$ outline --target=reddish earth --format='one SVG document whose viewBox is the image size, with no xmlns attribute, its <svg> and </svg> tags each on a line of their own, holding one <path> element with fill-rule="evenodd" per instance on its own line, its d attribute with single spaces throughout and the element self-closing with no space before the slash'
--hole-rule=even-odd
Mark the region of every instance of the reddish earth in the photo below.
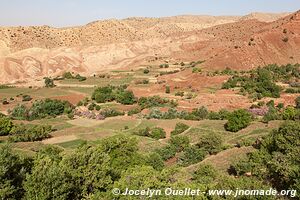
<svg viewBox="0 0 300 200">
<path fill-rule="evenodd" d="M 68 101 L 74 105 L 78 104 L 77 103 L 85 98 L 85 95 L 81 94 L 69 94 L 71 95 L 61 96 L 55 96 L 50 98 L 53 99 L 64 100 Z"/>
</svg>

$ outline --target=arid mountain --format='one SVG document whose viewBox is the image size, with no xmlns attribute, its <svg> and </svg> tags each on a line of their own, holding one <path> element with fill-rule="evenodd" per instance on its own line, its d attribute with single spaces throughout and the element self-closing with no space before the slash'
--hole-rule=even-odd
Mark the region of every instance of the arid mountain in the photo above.
<svg viewBox="0 0 300 200">
<path fill-rule="evenodd" d="M 180 52 L 176 55 L 177 58 L 186 59 L 192 59 L 201 58 L 206 61 L 203 66 L 216 69 L 224 69 L 224 67 L 229 67 L 235 69 L 247 69 L 274 63 L 280 64 L 295 63 L 300 63 L 300 11 L 273 22 L 268 23 L 255 20 L 249 20 L 226 24 L 221 25 L 202 30 L 194 34 L 203 37 L 201 38 L 210 37 L 208 40 L 187 44 L 183 44 L 182 47 L 184 54 Z"/>
<path fill-rule="evenodd" d="M 278 19 L 288 14 L 252 14 L 242 17 L 229 16 L 225 17 L 199 16 L 181 16 L 161 18 L 130 18 L 122 20 L 109 20 L 93 22 L 81 27 L 61 28 L 52 28 L 47 26 L 37 27 L 12 27 L 0 28 L 0 75 L 2 83 L 40 79 L 45 76 L 54 76 L 59 75 L 65 71 L 74 71 L 88 75 L 110 69 L 134 67 L 149 61 L 154 57 L 161 57 L 178 60 L 206 60 L 205 66 L 217 69 L 227 67 L 239 69 L 249 68 L 269 63 L 276 63 L 299 62 L 300 57 L 299 53 L 300 43 L 299 30 L 300 24 L 298 12 L 284 18 Z"/>
</svg>

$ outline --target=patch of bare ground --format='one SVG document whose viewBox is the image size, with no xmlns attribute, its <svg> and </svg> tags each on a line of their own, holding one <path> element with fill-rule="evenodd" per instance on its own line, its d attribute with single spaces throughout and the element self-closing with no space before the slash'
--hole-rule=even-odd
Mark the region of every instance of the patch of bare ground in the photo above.
<svg viewBox="0 0 300 200">
<path fill-rule="evenodd" d="M 78 139 L 78 137 L 74 135 L 67 135 L 63 136 L 53 137 L 42 141 L 43 144 L 56 144 L 66 142 L 72 141 Z"/>
</svg>

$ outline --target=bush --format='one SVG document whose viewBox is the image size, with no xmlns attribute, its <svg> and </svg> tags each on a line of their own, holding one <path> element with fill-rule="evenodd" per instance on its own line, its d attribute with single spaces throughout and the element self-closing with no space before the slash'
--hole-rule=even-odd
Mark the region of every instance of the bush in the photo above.
<svg viewBox="0 0 300 200">
<path fill-rule="evenodd" d="M 296 108 L 299 109 L 300 109 L 300 96 L 298 96 L 295 100 Z"/>
<path fill-rule="evenodd" d="M 187 166 L 193 164 L 194 164 L 201 161 L 205 158 L 206 154 L 206 152 L 201 149 L 200 149 L 195 146 L 191 146 L 187 148 L 186 148 L 184 152 L 183 151 L 179 158 L 178 163 L 183 166 Z"/>
<path fill-rule="evenodd" d="M 217 170 L 212 166 L 210 165 L 200 165 L 196 171 L 194 172 L 193 177 L 192 179 L 198 183 L 203 184 L 209 184 L 211 183 L 217 178 L 218 174 Z"/>
<path fill-rule="evenodd" d="M 262 120 L 264 123 L 268 123 L 268 122 L 273 120 L 277 120 L 281 119 L 280 112 L 279 114 L 278 110 L 273 107 L 269 107 L 269 110 L 268 111 L 264 116 Z"/>
<path fill-rule="evenodd" d="M 183 91 L 179 91 L 175 93 L 175 96 L 179 96 L 183 97 L 184 96 L 184 92 Z"/>
<path fill-rule="evenodd" d="M 177 123 L 174 130 L 172 131 L 171 132 L 172 137 L 173 135 L 177 135 L 182 133 L 188 129 L 189 129 L 189 126 L 183 123 L 179 123 L 181 122 Z"/>
<path fill-rule="evenodd" d="M 139 108 L 134 108 L 128 111 L 128 115 L 131 116 L 135 114 L 137 114 L 141 112 L 141 109 Z"/>
<path fill-rule="evenodd" d="M 147 155 L 146 160 L 146 164 L 153 167 L 156 170 L 161 171 L 164 167 L 164 161 L 161 156 L 157 153 L 153 152 L 155 153 L 149 153 L 151 154 Z"/>
<path fill-rule="evenodd" d="M 160 155 L 163 160 L 167 160 L 175 156 L 176 154 L 176 147 L 172 145 L 168 145 L 166 146 L 156 150 L 156 152 Z"/>
<path fill-rule="evenodd" d="M 202 137 L 198 143 L 196 145 L 198 148 L 203 150 L 204 151 L 210 153 L 208 154 L 213 154 L 217 153 L 222 150 L 222 145 L 223 143 L 222 136 L 218 134 L 214 133 L 210 133 L 203 136 Z"/>
<path fill-rule="evenodd" d="M 300 93 L 300 88 L 288 88 L 285 90 L 286 93 L 290 93 L 295 94 L 296 93 Z"/>
<path fill-rule="evenodd" d="M 155 95 L 157 96 L 147 97 L 141 97 L 138 101 L 139 106 L 143 109 L 147 108 L 156 107 L 161 107 L 167 105 L 171 105 L 172 101 L 169 100 L 165 98 L 160 98 L 162 97 Z"/>
<path fill-rule="evenodd" d="M 66 72 L 63 74 L 63 78 L 68 79 L 73 79 L 74 78 L 71 72 Z"/>
<path fill-rule="evenodd" d="M 166 132 L 164 131 L 165 130 L 159 127 L 156 127 L 152 129 L 150 133 L 150 137 L 159 140 L 157 139 L 161 139 L 166 137 Z"/>
<path fill-rule="evenodd" d="M 31 96 L 27 95 L 23 95 L 22 98 L 23 103 L 25 101 L 31 101 L 32 100 Z"/>
<path fill-rule="evenodd" d="M 192 71 L 192 73 L 200 73 L 202 70 L 199 68 L 193 68 Z"/>
<path fill-rule="evenodd" d="M 227 131 L 236 132 L 242 129 L 247 127 L 250 123 L 252 121 L 252 117 L 250 113 L 248 111 L 241 109 L 235 111 L 228 116 L 228 121 L 225 125 L 225 128 Z"/>
<path fill-rule="evenodd" d="M 13 127 L 13 125 L 12 121 L 8 118 L 0 116 L 0 136 L 3 136 L 8 135 Z"/>
<path fill-rule="evenodd" d="M 294 120 L 296 115 L 296 111 L 294 107 L 290 106 L 286 107 L 288 108 L 285 108 L 282 114 L 283 119 L 286 120 Z"/>
<path fill-rule="evenodd" d="M 284 42 L 288 42 L 289 38 L 288 40 L 288 37 L 286 37 L 281 40 Z"/>
<path fill-rule="evenodd" d="M 95 108 L 97 111 L 100 111 L 101 107 L 100 105 L 96 105 Z"/>
<path fill-rule="evenodd" d="M 143 72 L 145 74 L 147 74 L 151 71 L 148 69 L 144 69 Z"/>
<path fill-rule="evenodd" d="M 188 137 L 186 136 L 174 136 L 173 138 L 172 136 L 169 142 L 169 144 L 175 147 L 177 152 L 180 152 L 184 150 L 188 147 L 189 147 L 190 142 Z"/>
<path fill-rule="evenodd" d="M 168 95 L 170 92 L 170 86 L 166 86 L 165 91 Z"/>
<path fill-rule="evenodd" d="M 135 134 L 141 136 L 150 137 L 158 140 L 159 139 L 165 138 L 166 136 L 166 131 L 165 133 L 164 129 L 157 127 L 151 129 L 148 127 L 144 128 L 146 129 L 140 129 L 139 131 L 135 132 Z"/>
<path fill-rule="evenodd" d="M 112 109 L 107 108 L 102 110 L 101 109 L 100 114 L 106 118 L 108 117 L 112 117 L 125 115 L 125 113 L 121 111 L 116 111 L 118 110 Z"/>
<path fill-rule="evenodd" d="M 45 87 L 50 88 L 52 88 L 56 86 L 54 83 L 54 80 L 50 78 L 46 77 L 44 79 Z"/>
</svg>

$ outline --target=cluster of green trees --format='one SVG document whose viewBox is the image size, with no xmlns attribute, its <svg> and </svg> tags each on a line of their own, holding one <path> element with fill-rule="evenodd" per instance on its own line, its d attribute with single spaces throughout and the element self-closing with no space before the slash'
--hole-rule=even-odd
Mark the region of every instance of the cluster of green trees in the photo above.
<svg viewBox="0 0 300 200">
<path fill-rule="evenodd" d="M 114 86 L 110 86 L 100 87 L 96 89 L 95 90 L 92 95 L 92 100 L 94 100 L 98 103 L 103 103 L 107 102 L 116 101 L 119 103 L 126 105 L 131 105 L 135 103 L 136 103 L 137 100 L 132 91 L 126 90 L 127 86 L 128 85 L 124 85 L 122 86 L 117 86 L 119 87 Z"/>
<path fill-rule="evenodd" d="M 10 110 L 10 114 L 12 118 L 20 120 L 32 120 L 39 119 L 47 117 L 55 117 L 59 115 L 72 113 L 71 112 L 73 111 L 74 107 L 72 104 L 67 101 L 63 101 L 54 99 L 50 99 L 46 98 L 48 99 L 34 101 L 31 107 L 27 107 L 24 105 L 19 105 L 15 106 L 11 112 Z"/>
<path fill-rule="evenodd" d="M 52 129 L 50 125 L 35 125 L 29 124 L 23 125 L 25 124 L 18 124 L 14 125 L 10 132 L 9 138 L 8 141 L 13 142 L 27 142 L 40 141 L 42 140 L 50 137 L 50 132 L 51 134 Z"/>
<path fill-rule="evenodd" d="M 86 79 L 86 77 L 82 76 L 79 74 L 75 75 L 77 76 L 72 76 L 74 75 L 70 72 L 66 72 L 63 74 L 63 78 L 66 79 L 77 79 L 79 81 L 85 81 Z"/>
<path fill-rule="evenodd" d="M 21 124 L 14 124 L 11 119 L 5 116 L 0 116 L 0 136 L 9 136 L 8 141 L 13 142 L 30 142 L 37 141 L 50 137 L 50 133 L 52 130 L 51 126 L 47 125 L 43 125 Z"/>
<path fill-rule="evenodd" d="M 208 134 L 204 134 L 196 144 L 190 144 L 189 137 L 180 135 L 172 136 L 167 145 L 155 151 L 160 155 L 163 160 L 167 160 L 176 156 L 177 162 L 180 166 L 188 166 L 195 163 L 202 161 L 208 154 L 215 154 L 222 150 L 223 146 L 223 140 L 220 134 L 212 133 Z"/>
<path fill-rule="evenodd" d="M 273 120 L 299 120 L 300 118 L 300 96 L 296 98 L 295 102 L 296 106 L 295 107 L 291 106 L 284 107 L 284 105 L 282 104 L 278 104 L 276 107 L 274 101 L 272 100 L 267 103 L 268 109 L 268 111 L 264 116 L 262 120 L 262 121 L 266 123 Z"/>
<path fill-rule="evenodd" d="M 5 199 L 111 199 L 128 199 L 128 196 L 113 196 L 111 189 L 118 188 L 123 192 L 129 185 L 131 189 L 142 189 L 146 188 L 159 189 L 168 187 L 195 188 L 205 191 L 209 189 L 267 189 L 273 187 L 279 190 L 300 190 L 299 177 L 300 170 L 299 166 L 300 123 L 288 121 L 261 141 L 257 146 L 257 150 L 249 154 L 246 159 L 242 160 L 233 165 L 230 171 L 237 176 L 230 176 L 218 171 L 211 166 L 202 164 L 193 172 L 190 180 L 180 178 L 181 168 L 164 166 L 164 160 L 175 157 L 179 166 L 187 166 L 202 160 L 209 154 L 215 154 L 223 148 L 223 139 L 216 133 L 203 135 L 196 144 L 191 144 L 187 136 L 173 136 L 165 147 L 157 149 L 155 153 L 142 154 L 138 150 L 137 138 L 119 135 L 104 139 L 93 145 L 83 144 L 72 152 L 65 153 L 57 146 L 46 146 L 39 150 L 34 157 L 26 157 L 16 153 L 7 145 L 0 145 L 0 198 Z M 248 199 L 274 199 L 277 197 L 267 196 L 252 196 Z M 200 199 L 211 199 L 212 197 L 202 193 Z M 228 196 L 219 196 L 216 198 L 228 198 Z M 159 196 L 163 199 L 169 199 L 170 197 Z M 182 199 L 181 195 L 178 199 Z"/>
<path fill-rule="evenodd" d="M 202 106 L 202 107 L 195 109 L 194 110 L 190 112 L 184 111 L 179 111 L 174 108 L 170 108 L 167 112 L 163 112 L 158 109 L 151 109 L 150 113 L 147 116 L 146 114 L 146 118 L 150 119 L 154 118 L 155 119 L 176 119 L 195 120 L 201 120 L 206 119 L 209 113 L 207 109 L 206 108 Z"/>
<path fill-rule="evenodd" d="M 266 181 L 272 184 L 272 186 L 280 190 L 300 190 L 299 173 L 300 175 L 300 160 L 299 155 L 300 147 L 299 149 L 300 141 L 300 125 L 299 121 L 287 121 L 276 130 L 275 130 L 262 141 L 261 142 L 258 147 L 258 150 L 250 153 L 246 159 L 237 163 L 233 167 L 236 174 L 242 176 L 250 172 L 254 176 L 261 180 Z"/>
<path fill-rule="evenodd" d="M 146 128 L 138 130 L 138 131 L 134 133 L 136 135 L 148 137 L 150 137 L 157 140 L 162 139 L 166 137 L 166 133 L 164 129 L 159 127 L 156 127 L 152 128 L 146 127 Z"/>
<path fill-rule="evenodd" d="M 112 199 L 116 197 L 111 194 L 111 189 L 115 187 L 124 187 L 128 180 L 126 176 L 130 173 L 135 183 L 127 184 L 134 187 L 137 183 L 146 184 L 146 180 L 144 176 L 135 177 L 135 173 L 144 173 L 148 174 L 149 170 L 154 173 L 160 174 L 160 171 L 164 166 L 163 162 L 158 155 L 153 153 L 145 155 L 139 153 L 136 139 L 121 135 L 102 140 L 97 146 L 84 145 L 80 147 L 73 152 L 66 154 L 60 148 L 53 146 L 47 146 L 38 151 L 34 158 L 20 156 L 14 152 L 8 145 L 0 145 L 0 166 L 1 170 L 0 177 L 0 198 L 5 199 L 103 199 Z M 150 169 L 145 171 L 142 169 Z M 151 179 L 155 177 L 150 176 Z"/>
<path fill-rule="evenodd" d="M 114 110 L 116 109 L 104 108 L 106 109 L 102 109 L 100 112 L 100 114 L 104 116 L 105 118 L 119 116 L 125 115 L 126 114 L 122 111 Z"/>
<path fill-rule="evenodd" d="M 289 64 L 284 66 L 270 65 L 261 68 L 261 67 L 250 71 L 245 75 L 235 75 L 223 84 L 222 88 L 227 89 L 231 88 L 240 87 L 240 92 L 243 94 L 249 93 L 252 98 L 256 99 L 260 99 L 264 97 L 272 97 L 276 98 L 280 97 L 280 93 L 281 89 L 275 82 L 282 81 L 286 82 L 295 79 L 299 79 L 300 75 L 299 64 L 293 65 Z"/>
<path fill-rule="evenodd" d="M 157 95 L 149 97 L 141 97 L 138 101 L 138 103 L 141 108 L 142 109 L 154 107 L 159 107 L 166 106 L 175 107 L 177 106 L 177 102 L 173 100 L 168 100 L 170 99 L 163 98 Z"/>
</svg>

